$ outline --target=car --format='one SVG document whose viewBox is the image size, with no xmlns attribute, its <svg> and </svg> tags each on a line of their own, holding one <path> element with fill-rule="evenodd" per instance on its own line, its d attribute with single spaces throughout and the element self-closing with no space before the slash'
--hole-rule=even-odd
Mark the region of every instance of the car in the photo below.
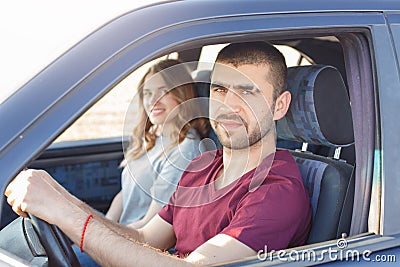
<svg viewBox="0 0 400 267">
<path fill-rule="evenodd" d="M 208 83 L 210 66 L 217 50 L 227 43 L 254 41 L 266 41 L 278 47 L 287 58 L 289 69 L 289 85 L 295 96 L 291 115 L 277 125 L 278 147 L 290 150 L 298 163 L 313 204 L 313 224 L 309 240 L 304 246 L 268 253 L 260 250 L 256 256 L 219 264 L 223 266 L 266 266 L 282 264 L 305 265 L 330 264 L 393 263 L 400 258 L 400 180 L 397 176 L 400 171 L 398 153 L 400 121 L 397 116 L 400 99 L 400 5 L 399 1 L 381 0 L 350 1 L 238 0 L 190 1 L 169 1 L 137 9 L 118 17 L 89 35 L 45 68 L 0 105 L 0 188 L 4 191 L 8 183 L 24 168 L 41 168 L 46 170 L 71 192 L 101 212 L 107 210 L 114 195 L 120 190 L 119 168 L 131 123 L 118 136 L 59 142 L 64 133 L 80 127 L 80 119 L 90 114 L 99 102 L 121 95 L 118 90 L 150 62 L 160 58 L 177 57 L 191 67 L 199 89 Z M 0 263 L 7 265 L 25 264 L 30 265 L 70 266 L 76 264 L 72 255 L 60 255 L 58 248 L 67 248 L 69 244 L 60 231 L 34 218 L 31 220 L 16 218 L 4 198 L 2 202 L 0 242 Z M 127 111 L 127 119 L 135 109 L 132 88 L 123 87 L 125 105 L 120 120 L 125 121 L 123 113 Z M 297 90 L 311 88 L 310 98 L 305 98 Z M 321 180 L 309 180 L 311 175 L 318 176 Z M 311 73 L 303 76 L 301 69 Z M 301 112 L 306 117 L 295 117 Z M 318 139 L 311 133 L 318 132 Z"/>
</svg>

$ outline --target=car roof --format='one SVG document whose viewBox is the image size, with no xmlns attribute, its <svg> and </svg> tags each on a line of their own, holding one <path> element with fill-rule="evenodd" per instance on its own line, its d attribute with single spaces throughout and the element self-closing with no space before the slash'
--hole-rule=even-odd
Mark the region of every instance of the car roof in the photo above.
<svg viewBox="0 0 400 267">
<path fill-rule="evenodd" d="M 241 11 L 246 14 L 254 14 L 291 13 L 314 12 L 354 11 L 371 12 L 394 11 L 400 11 L 400 2 L 397 0 L 355 0 L 351 1 L 347 0 L 322 1 L 318 0 L 305 0 L 301 1 L 295 0 L 232 0 L 211 0 L 207 1 L 201 0 L 188 0 L 178 1 L 168 1 L 163 3 L 153 4 L 154 5 L 162 5 L 174 3 L 175 6 L 195 8 L 196 11 L 201 13 L 202 8 L 212 12 L 218 12 L 218 10 L 223 10 L 224 14 L 240 15 Z"/>
</svg>

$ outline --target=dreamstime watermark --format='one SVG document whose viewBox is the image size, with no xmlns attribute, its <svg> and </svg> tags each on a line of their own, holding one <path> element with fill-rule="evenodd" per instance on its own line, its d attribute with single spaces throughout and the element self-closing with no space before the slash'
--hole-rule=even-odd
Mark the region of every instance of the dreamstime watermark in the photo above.
<svg viewBox="0 0 400 267">
<path fill-rule="evenodd" d="M 273 250 L 268 251 L 267 245 L 264 246 L 264 249 L 258 251 L 257 256 L 260 261 L 269 261 L 278 260 L 283 262 L 290 261 L 305 261 L 314 262 L 335 261 L 339 260 L 344 261 L 354 261 L 361 262 L 359 261 L 374 262 L 396 262 L 396 255 L 372 255 L 372 250 L 365 250 L 361 251 L 354 249 L 347 249 L 348 245 L 346 238 L 339 238 L 336 243 L 336 248 L 332 247 L 316 251 L 312 249 L 299 250 L 281 250 L 277 251 Z"/>
</svg>

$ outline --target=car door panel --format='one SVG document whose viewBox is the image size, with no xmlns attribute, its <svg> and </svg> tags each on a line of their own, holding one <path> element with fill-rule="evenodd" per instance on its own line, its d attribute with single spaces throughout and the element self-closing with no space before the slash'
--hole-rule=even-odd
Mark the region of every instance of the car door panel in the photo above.
<svg viewBox="0 0 400 267">
<path fill-rule="evenodd" d="M 114 197 L 121 189 L 121 174 L 122 170 L 119 166 L 123 158 L 122 138 L 105 138 L 103 139 L 72 141 L 57 143 L 53 144 L 41 155 L 29 165 L 29 168 L 40 169 L 44 169 L 60 183 L 64 187 L 70 192 L 90 205 L 101 212 L 105 213 Z M 16 217 L 9 206 L 5 205 L 3 210 L 0 228 L 6 225 Z"/>
</svg>

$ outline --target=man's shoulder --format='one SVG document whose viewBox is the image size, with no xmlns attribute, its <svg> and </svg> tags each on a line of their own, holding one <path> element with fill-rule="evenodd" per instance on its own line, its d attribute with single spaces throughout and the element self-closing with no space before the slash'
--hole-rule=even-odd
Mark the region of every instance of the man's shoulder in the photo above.
<svg viewBox="0 0 400 267">
<path fill-rule="evenodd" d="M 276 153 L 271 167 L 266 175 L 258 177 L 260 181 L 253 177 L 253 181 L 250 181 L 248 193 L 245 194 L 241 200 L 241 207 L 249 205 L 263 209 L 267 206 L 273 206 L 280 209 L 283 208 L 293 211 L 293 209 L 298 209 L 303 210 L 309 208 L 309 199 L 307 190 L 304 186 L 300 172 L 297 164 L 293 157 L 289 151 L 283 150 Z"/>
<path fill-rule="evenodd" d="M 283 162 L 287 164 L 296 164 L 295 160 L 290 151 L 282 149 L 277 149 L 274 155 L 274 160 L 278 162 Z"/>
<path fill-rule="evenodd" d="M 275 191 L 295 192 L 299 192 L 303 193 L 305 189 L 303 183 L 300 171 L 296 162 L 290 152 L 285 150 L 277 150 L 276 152 L 270 160 L 266 159 L 260 164 L 260 170 L 256 170 L 249 185 L 249 192 L 253 192 L 256 194 L 264 195 L 271 190 Z"/>
<path fill-rule="evenodd" d="M 296 180 L 302 183 L 302 179 L 300 171 L 298 165 L 290 152 L 286 150 L 277 150 L 274 157 L 274 161 L 271 168 L 270 175 L 271 176 L 279 177 L 283 177 L 287 179 L 288 180 Z"/>
</svg>

